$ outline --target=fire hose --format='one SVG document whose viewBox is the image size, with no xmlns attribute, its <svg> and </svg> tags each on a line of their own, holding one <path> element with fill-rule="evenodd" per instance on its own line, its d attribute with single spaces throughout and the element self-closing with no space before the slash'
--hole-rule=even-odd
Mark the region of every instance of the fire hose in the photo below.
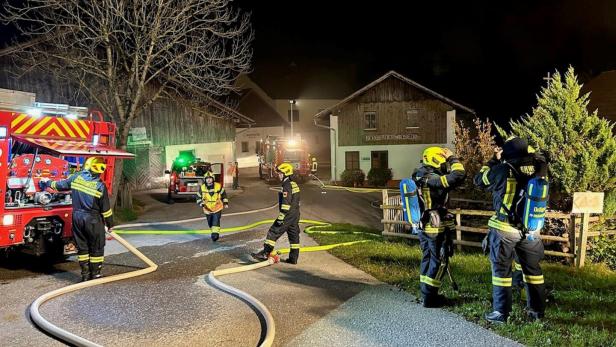
<svg viewBox="0 0 616 347">
<path fill-rule="evenodd" d="M 140 276 L 156 271 L 158 266 L 129 243 L 117 234 L 208 234 L 212 232 L 208 229 L 200 230 L 114 230 L 120 227 L 130 227 L 164 224 L 171 224 L 171 221 L 161 223 L 140 223 L 118 226 L 108 233 L 132 253 L 149 266 L 145 268 L 134 271 L 70 285 L 47 293 L 36 299 L 29 308 L 29 313 L 33 322 L 41 329 L 64 342 L 77 346 L 100 347 L 101 345 L 74 334 L 59 327 L 46 320 L 39 312 L 40 307 L 45 303 L 59 296 L 86 288 Z M 236 288 L 230 286 L 220 281 L 215 277 L 254 270 L 272 265 L 279 261 L 279 255 L 289 253 L 290 248 L 275 250 L 267 261 L 220 270 L 211 271 L 208 275 L 209 282 L 212 286 L 230 294 L 240 297 L 250 303 L 263 317 L 265 324 L 265 333 L 259 342 L 259 346 L 268 347 L 272 345 L 275 334 L 275 325 L 273 317 L 264 305 L 252 296 Z M 350 234 L 364 234 L 379 238 L 381 235 L 357 232 L 333 231 L 317 231 L 314 227 L 326 227 L 332 224 L 314 220 L 299 220 L 303 224 L 312 224 L 303 231 L 308 234 L 320 233 L 329 234 L 345 233 Z M 334 244 L 301 248 L 299 252 L 309 252 L 324 251 L 343 246 L 347 246 L 372 241 L 367 239 Z M 219 233 L 228 233 L 249 230 L 261 225 L 274 223 L 274 219 L 268 219 L 259 221 L 246 225 L 221 229 Z M 235 213 L 226 215 L 234 215 L 260 212 L 274 207 Z M 173 221 L 173 223 L 183 223 L 204 219 L 202 217 L 180 221 Z"/>
<path fill-rule="evenodd" d="M 249 294 L 236 288 L 222 282 L 217 277 L 259 269 L 272 265 L 279 262 L 279 255 L 290 253 L 290 248 L 282 248 L 274 251 L 270 257 L 265 261 L 249 265 L 245 265 L 224 269 L 211 271 L 208 275 L 208 282 L 214 287 L 222 291 L 243 299 L 249 303 L 253 308 L 257 310 L 263 319 L 265 332 L 258 344 L 259 347 L 268 347 L 272 345 L 275 337 L 275 323 L 273 317 L 265 305 Z M 324 227 L 331 226 L 330 223 L 314 220 L 300 220 L 300 224 L 310 224 L 312 225 L 304 229 L 304 233 L 309 234 L 338 234 L 342 233 L 347 234 L 368 235 L 372 237 L 380 237 L 382 235 L 358 232 L 336 231 L 328 231 L 315 230 L 316 227 Z M 161 234 L 165 235 L 176 234 L 209 234 L 212 232 L 208 229 L 200 230 L 118 230 L 117 233 L 126 234 Z M 302 247 L 299 252 L 311 252 L 324 251 L 343 246 L 347 246 L 372 241 L 368 239 L 326 245 Z M 256 226 L 273 223 L 275 219 L 268 219 L 241 226 L 221 229 L 219 233 L 228 233 L 253 229 Z"/>
</svg>

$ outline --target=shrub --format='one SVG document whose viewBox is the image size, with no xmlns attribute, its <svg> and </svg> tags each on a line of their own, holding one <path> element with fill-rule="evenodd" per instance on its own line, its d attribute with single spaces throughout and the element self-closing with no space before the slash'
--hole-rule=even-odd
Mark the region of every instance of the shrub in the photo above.
<svg viewBox="0 0 616 347">
<path fill-rule="evenodd" d="M 391 169 L 387 168 L 371 168 L 369 172 L 367 177 L 369 185 L 374 186 L 382 186 L 386 185 L 388 181 L 392 179 L 393 177 Z"/>
<path fill-rule="evenodd" d="M 341 179 L 343 183 L 344 186 L 352 187 L 355 186 L 359 186 L 363 185 L 365 179 L 365 175 L 363 171 L 359 169 L 355 169 L 357 170 L 344 170 L 341 175 Z"/>
<path fill-rule="evenodd" d="M 604 202 L 604 216 L 612 216 L 616 215 L 616 189 L 605 193 Z"/>
<path fill-rule="evenodd" d="M 599 262 L 604 263 L 609 266 L 612 270 L 616 270 L 616 238 L 608 236 L 601 236 L 590 242 L 592 246 L 591 250 L 588 253 L 588 257 L 594 262 Z"/>
<path fill-rule="evenodd" d="M 491 134 L 492 124 L 488 118 L 485 122 L 478 118 L 474 118 L 472 127 L 468 127 L 461 121 L 455 124 L 455 136 L 454 143 L 456 156 L 458 157 L 464 166 L 467 176 L 461 188 L 467 198 L 482 200 L 490 200 L 488 194 L 475 189 L 472 180 L 486 162 L 490 160 L 494 154 L 495 142 L 494 135 Z"/>
</svg>

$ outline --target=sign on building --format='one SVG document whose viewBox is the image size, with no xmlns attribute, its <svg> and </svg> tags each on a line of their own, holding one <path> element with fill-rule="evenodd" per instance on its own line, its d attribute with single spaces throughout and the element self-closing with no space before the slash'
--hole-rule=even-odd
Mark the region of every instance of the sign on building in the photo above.
<svg viewBox="0 0 616 347">
<path fill-rule="evenodd" d="M 414 141 L 419 140 L 419 134 L 382 134 L 378 135 L 365 135 L 365 141 L 370 142 L 384 141 L 399 140 L 407 140 Z"/>
<path fill-rule="evenodd" d="M 148 140 L 146 128 L 144 127 L 137 127 L 135 128 L 131 128 L 130 133 L 130 135 L 128 141 L 128 145 L 150 145 L 151 143 L 152 142 Z"/>
</svg>

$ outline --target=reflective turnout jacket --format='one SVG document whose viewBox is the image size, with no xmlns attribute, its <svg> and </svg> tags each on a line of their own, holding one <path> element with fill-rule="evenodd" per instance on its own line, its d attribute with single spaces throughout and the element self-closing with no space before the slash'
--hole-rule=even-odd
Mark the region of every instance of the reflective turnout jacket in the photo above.
<svg viewBox="0 0 616 347">
<path fill-rule="evenodd" d="M 82 171 L 73 174 L 66 179 L 58 181 L 54 181 L 50 183 L 51 188 L 60 191 L 64 191 L 71 190 L 71 194 L 73 211 L 80 211 L 103 216 L 106 226 L 113 227 L 112 211 L 109 200 L 109 196 L 107 188 L 98 175 L 94 175 L 87 171 Z"/>
<path fill-rule="evenodd" d="M 516 232 L 520 231 L 517 226 L 520 222 L 516 216 L 521 216 L 523 207 L 519 204 L 521 191 L 526 188 L 529 180 L 535 175 L 536 169 L 531 160 L 515 165 L 497 161 L 493 159 L 485 166 L 481 170 L 474 178 L 474 184 L 478 187 L 484 190 L 492 193 L 493 207 L 496 214 L 488 221 L 488 226 L 495 229 L 503 231 Z"/>
<path fill-rule="evenodd" d="M 215 182 L 211 185 L 207 185 L 206 183 L 201 184 L 200 190 L 197 194 L 197 203 L 203 205 L 204 213 L 208 214 L 212 213 L 216 213 L 220 211 L 224 208 L 224 204 L 228 204 L 228 199 L 225 190 L 219 182 Z"/>
<path fill-rule="evenodd" d="M 279 214 L 276 220 L 287 222 L 294 222 L 299 219 L 300 209 L 300 189 L 297 183 L 289 179 L 289 177 L 284 177 L 282 184 L 282 191 L 279 195 Z"/>
<path fill-rule="evenodd" d="M 425 165 L 419 168 L 412 174 L 412 178 L 416 183 L 421 192 L 420 206 L 422 207 L 422 220 L 425 226 L 425 231 L 442 231 L 440 227 L 438 230 L 427 230 L 431 228 L 428 224 L 429 217 L 426 211 L 437 210 L 441 218 L 445 218 L 447 211 L 448 193 L 462 183 L 466 176 L 464 167 L 456 157 L 452 156 L 446 161 L 450 166 L 450 172 L 442 175 L 439 171 L 432 167 Z"/>
</svg>

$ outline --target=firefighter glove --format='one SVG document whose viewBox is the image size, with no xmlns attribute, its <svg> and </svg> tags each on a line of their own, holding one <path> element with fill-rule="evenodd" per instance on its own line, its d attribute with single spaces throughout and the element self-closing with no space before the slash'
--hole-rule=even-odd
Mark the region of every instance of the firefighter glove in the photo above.
<svg viewBox="0 0 616 347">
<path fill-rule="evenodd" d="M 226 209 L 230 208 L 229 207 L 229 204 L 226 204 L 225 202 L 224 207 Z"/>
<path fill-rule="evenodd" d="M 46 190 L 48 186 L 49 188 L 50 186 L 50 182 L 48 178 L 43 178 L 41 179 L 40 179 L 38 184 L 40 189 L 42 190 Z"/>
</svg>

